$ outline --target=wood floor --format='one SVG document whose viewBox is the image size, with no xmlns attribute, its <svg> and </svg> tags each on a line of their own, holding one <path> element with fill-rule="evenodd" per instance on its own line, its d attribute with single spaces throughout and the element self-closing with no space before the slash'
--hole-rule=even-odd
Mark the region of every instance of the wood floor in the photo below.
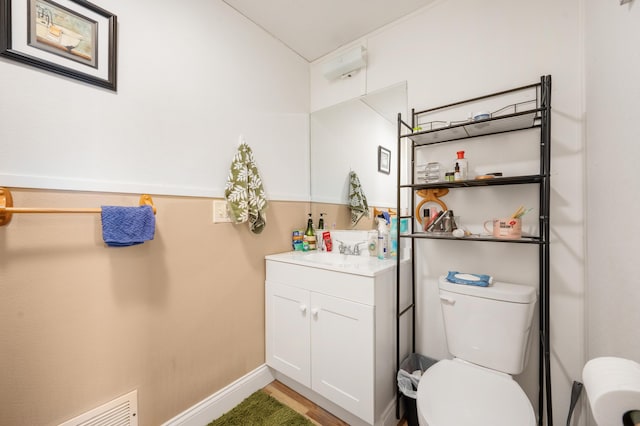
<svg viewBox="0 0 640 426">
<path fill-rule="evenodd" d="M 278 381 L 274 381 L 263 388 L 263 391 L 307 418 L 315 424 L 322 426 L 349 426 L 348 424 L 323 409 L 316 404 L 291 389 L 285 385 Z M 406 426 L 407 424 L 405 420 L 401 420 L 397 426 Z"/>
</svg>

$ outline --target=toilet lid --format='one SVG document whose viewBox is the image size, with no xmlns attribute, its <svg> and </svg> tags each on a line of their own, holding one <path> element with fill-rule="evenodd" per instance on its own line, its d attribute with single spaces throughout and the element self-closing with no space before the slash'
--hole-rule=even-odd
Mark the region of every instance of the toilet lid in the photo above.
<svg viewBox="0 0 640 426">
<path fill-rule="evenodd" d="M 493 371 L 458 360 L 441 360 L 426 370 L 419 382 L 416 403 L 421 425 L 436 426 L 466 425 L 517 426 L 535 426 L 536 422 L 534 411 L 529 400 L 522 389 L 509 375 Z"/>
</svg>

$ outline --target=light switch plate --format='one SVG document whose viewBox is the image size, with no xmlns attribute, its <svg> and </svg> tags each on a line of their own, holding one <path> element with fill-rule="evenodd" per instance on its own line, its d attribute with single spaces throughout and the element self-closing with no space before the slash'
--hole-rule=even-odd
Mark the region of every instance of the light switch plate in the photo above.
<svg viewBox="0 0 640 426">
<path fill-rule="evenodd" d="M 213 200 L 213 223 L 230 223 L 231 220 L 228 214 L 227 206 L 227 202 L 224 200 Z"/>
</svg>

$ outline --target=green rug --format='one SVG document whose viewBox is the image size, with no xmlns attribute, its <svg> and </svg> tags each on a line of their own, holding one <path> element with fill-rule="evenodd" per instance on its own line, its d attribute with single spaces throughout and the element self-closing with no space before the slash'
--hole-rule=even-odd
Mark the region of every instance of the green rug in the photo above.
<svg viewBox="0 0 640 426">
<path fill-rule="evenodd" d="M 237 406 L 219 418 L 208 424 L 208 426 L 237 425 L 252 425 L 275 426 L 287 425 L 296 426 L 313 426 L 312 422 L 292 409 L 284 405 L 269 395 L 262 391 L 257 391 Z"/>
</svg>

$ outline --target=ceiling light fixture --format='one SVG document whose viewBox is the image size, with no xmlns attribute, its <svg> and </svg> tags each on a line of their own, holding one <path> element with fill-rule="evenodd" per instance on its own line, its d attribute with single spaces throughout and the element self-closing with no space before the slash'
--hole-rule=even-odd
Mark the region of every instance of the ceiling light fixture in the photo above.
<svg viewBox="0 0 640 426">
<path fill-rule="evenodd" d="M 358 46 L 349 50 L 337 57 L 330 60 L 322 65 L 322 71 L 324 76 L 329 80 L 334 80 L 341 77 L 344 78 L 350 77 L 357 71 L 366 66 L 366 53 L 363 46 Z"/>
</svg>

